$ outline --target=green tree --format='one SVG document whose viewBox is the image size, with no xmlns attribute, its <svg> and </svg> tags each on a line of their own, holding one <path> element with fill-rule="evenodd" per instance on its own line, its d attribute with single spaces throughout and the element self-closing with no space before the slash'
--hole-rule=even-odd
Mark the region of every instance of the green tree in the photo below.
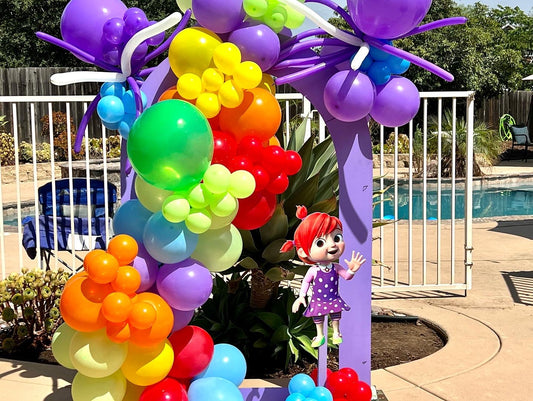
<svg viewBox="0 0 533 401">
<path fill-rule="evenodd" d="M 63 10 L 68 3 L 68 0 L 0 0 L 0 7 L 3 11 L 2 19 L 0 19 L 0 68 L 19 67 L 64 66 L 72 67 L 77 66 L 86 66 L 87 64 L 77 59 L 67 51 L 38 39 L 34 33 L 40 30 L 61 39 L 60 28 L 60 22 Z M 131 0 L 124 3 L 129 7 L 138 7 L 144 10 L 150 20 L 160 20 L 178 10 L 176 2 L 167 0 Z"/>
</svg>

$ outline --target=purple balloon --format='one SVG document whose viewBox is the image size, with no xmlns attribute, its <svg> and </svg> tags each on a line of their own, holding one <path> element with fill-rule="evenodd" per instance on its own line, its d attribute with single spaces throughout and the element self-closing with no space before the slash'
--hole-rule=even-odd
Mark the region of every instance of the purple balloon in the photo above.
<svg viewBox="0 0 533 401">
<path fill-rule="evenodd" d="M 239 47 L 244 61 L 252 61 L 258 64 L 262 71 L 266 71 L 272 67 L 277 61 L 280 51 L 280 43 L 278 35 L 269 27 L 263 24 L 249 24 L 235 30 L 230 35 L 228 41 L 233 43 Z"/>
<path fill-rule="evenodd" d="M 103 37 L 109 44 L 117 45 L 121 44 L 123 40 L 124 22 L 122 18 L 112 18 L 105 23 L 103 27 Z"/>
<path fill-rule="evenodd" d="M 180 330 L 189 324 L 194 314 L 194 310 L 186 311 L 182 311 L 177 309 L 171 308 L 174 316 L 174 325 L 172 331 L 173 332 Z"/>
<path fill-rule="evenodd" d="M 240 26 L 245 17 L 245 13 L 242 0 L 192 0 L 192 11 L 199 24 L 206 28 L 211 30 L 216 33 L 223 33 L 230 32 Z"/>
<path fill-rule="evenodd" d="M 135 34 L 142 29 L 146 28 L 150 24 L 143 10 L 138 8 L 134 7 L 129 9 L 124 13 L 125 33 L 131 38 Z"/>
<path fill-rule="evenodd" d="M 202 305 L 209 297 L 211 293 L 213 283 L 211 274 L 208 269 L 199 262 L 193 259 L 189 258 L 181 262 L 162 265 L 157 278 L 157 288 L 160 295 L 173 308 L 185 311 L 193 310 Z"/>
<path fill-rule="evenodd" d="M 359 120 L 365 117 L 371 110 L 374 100 L 374 95 L 375 91 L 374 86 L 368 76 L 358 71 L 348 70 L 336 72 L 328 81 L 324 90 L 324 102 L 327 109 L 332 116 L 341 121 L 347 122 L 351 122 Z"/>
<path fill-rule="evenodd" d="M 408 32 L 417 26 L 424 18 L 431 5 L 431 0 L 348 0 L 347 3 L 350 14 L 356 25 L 363 33 L 377 38 L 390 39 L 396 38 Z"/>
<path fill-rule="evenodd" d="M 158 275 L 159 269 L 159 264 L 154 258 L 150 256 L 146 249 L 143 245 L 139 243 L 138 246 L 138 253 L 132 264 L 132 265 L 139 273 L 141 277 L 141 283 L 138 292 L 143 292 L 149 290 L 153 286 L 156 281 Z"/>
<path fill-rule="evenodd" d="M 408 123 L 417 113 L 420 105 L 420 97 L 419 92 L 415 85 L 407 78 L 399 76 L 392 76 L 389 82 L 382 86 L 376 87 L 376 95 L 373 107 L 370 113 L 371 117 L 379 123 L 385 126 L 392 127 L 401 126 Z"/>
<path fill-rule="evenodd" d="M 102 52 L 102 44 L 103 26 L 110 18 L 122 18 L 123 15 L 127 8 L 120 0 L 71 0 L 66 6 L 62 14 L 60 26 L 62 38 L 69 43 L 101 60 L 103 55 Z"/>
</svg>

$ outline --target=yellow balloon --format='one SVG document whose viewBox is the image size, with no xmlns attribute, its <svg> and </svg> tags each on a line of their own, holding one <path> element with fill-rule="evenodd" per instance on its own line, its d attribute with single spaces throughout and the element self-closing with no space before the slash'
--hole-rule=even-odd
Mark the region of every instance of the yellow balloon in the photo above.
<svg viewBox="0 0 533 401">
<path fill-rule="evenodd" d="M 78 371 L 85 376 L 93 378 L 102 378 L 110 375 L 118 371 L 126 358 L 127 350 L 127 343 L 118 344 L 108 339 L 105 328 L 94 332 L 77 332 L 72 337 L 69 350 L 71 362 Z"/>
<path fill-rule="evenodd" d="M 213 213 L 209 207 L 208 206 L 207 211 L 211 212 L 211 225 L 210 230 L 214 230 L 222 228 L 227 226 L 230 225 L 233 220 L 237 214 L 239 209 L 238 207 L 238 203 L 237 202 L 237 206 L 233 212 L 229 216 L 221 217 Z"/>
<path fill-rule="evenodd" d="M 189 194 L 187 199 L 188 199 L 190 206 L 194 208 L 199 209 L 205 208 L 208 204 L 209 203 L 204 192 L 204 188 L 203 188 L 202 184 L 199 184 L 193 188 Z"/>
<path fill-rule="evenodd" d="M 167 197 L 174 193 L 171 191 L 162 189 L 154 186 L 148 183 L 139 176 L 137 174 L 135 181 L 135 191 L 138 198 L 142 205 L 147 209 L 154 213 L 160 211 L 162 207 L 163 203 Z"/>
<path fill-rule="evenodd" d="M 186 219 L 185 223 L 188 229 L 192 232 L 196 234 L 201 234 L 207 231 L 210 227 L 212 222 L 210 213 L 204 209 L 200 210 L 194 210 L 194 208 Z"/>
<path fill-rule="evenodd" d="M 224 107 L 229 108 L 235 108 L 239 106 L 242 102 L 244 98 L 243 90 L 232 80 L 228 80 L 223 84 L 219 90 L 218 95 L 220 102 Z"/>
<path fill-rule="evenodd" d="M 211 199 L 210 204 L 210 210 L 216 215 L 221 217 L 225 217 L 231 215 L 237 207 L 238 203 L 235 197 L 229 193 L 224 194 L 217 194 Z"/>
<path fill-rule="evenodd" d="M 258 86 L 259 87 L 268 90 L 271 94 L 275 95 L 276 91 L 276 88 L 275 83 L 273 78 L 270 74 L 264 73 L 263 72 L 262 80 Z"/>
<path fill-rule="evenodd" d="M 111 375 L 101 378 L 92 378 L 85 376 L 81 373 L 77 373 L 72 382 L 71 393 L 73 401 L 122 401 L 126 391 L 126 380 L 121 372 L 118 371 Z"/>
<path fill-rule="evenodd" d="M 177 4 L 179 8 L 182 12 L 184 12 L 189 9 L 193 10 L 192 9 L 192 0 L 177 0 Z"/>
<path fill-rule="evenodd" d="M 201 78 L 197 75 L 193 73 L 186 73 L 181 75 L 177 83 L 177 90 L 180 96 L 186 99 L 190 100 L 195 99 L 201 94 L 203 90 Z"/>
<path fill-rule="evenodd" d="M 205 28 L 195 27 L 185 29 L 176 35 L 170 46 L 168 56 L 170 65 L 172 70 L 177 77 L 181 77 L 184 73 L 193 73 L 201 77 L 206 68 L 213 67 L 212 61 L 214 49 L 221 43 L 220 37 Z"/>
<path fill-rule="evenodd" d="M 195 105 L 203 114 L 207 119 L 212 118 L 219 114 L 221 107 L 218 95 L 210 92 L 205 92 L 200 94 L 197 98 Z"/>
<path fill-rule="evenodd" d="M 184 199 L 182 195 L 172 195 L 167 198 L 163 204 L 162 209 L 162 213 L 166 220 L 172 223 L 177 223 L 181 222 L 185 220 L 189 214 L 190 210 L 190 206 L 188 200 Z"/>
<path fill-rule="evenodd" d="M 249 172 L 245 170 L 237 170 L 232 173 L 230 177 L 229 186 L 229 192 L 234 196 L 241 199 L 249 197 L 255 190 L 256 184 L 254 176 Z"/>
<path fill-rule="evenodd" d="M 233 75 L 234 70 L 241 61 L 241 53 L 239 48 L 234 44 L 230 42 L 224 42 L 216 47 L 213 53 L 213 60 L 217 68 L 222 72 L 227 75 Z"/>
<path fill-rule="evenodd" d="M 221 164 L 211 164 L 208 168 L 204 174 L 203 179 L 203 183 L 205 188 L 210 192 L 215 194 L 219 194 L 226 193 L 229 187 L 231 174 L 232 174 L 228 168 Z"/>
<path fill-rule="evenodd" d="M 127 356 L 121 368 L 122 372 L 128 381 L 138 386 L 148 386 L 158 382 L 165 378 L 170 371 L 172 367 L 174 359 L 174 352 L 172 346 L 168 340 L 152 347 L 140 347 L 129 343 Z"/>
<path fill-rule="evenodd" d="M 73 329 L 65 323 L 62 323 L 56 330 L 53 335 L 52 340 L 52 351 L 54 356 L 58 363 L 65 367 L 69 369 L 75 369 L 70 357 L 70 352 L 69 352 L 71 340 L 74 335 L 77 331 Z"/>
<path fill-rule="evenodd" d="M 207 68 L 202 75 L 202 83 L 206 91 L 215 92 L 219 90 L 220 86 L 224 83 L 225 79 L 224 74 L 219 70 L 215 68 Z"/>
<path fill-rule="evenodd" d="M 239 64 L 235 69 L 233 75 L 234 80 L 238 86 L 244 89 L 251 89 L 256 87 L 262 82 L 263 74 L 260 68 L 255 62 L 250 61 L 246 61 Z"/>
<path fill-rule="evenodd" d="M 191 257 L 199 261 L 212 272 L 218 272 L 226 270 L 235 264 L 239 259 L 241 255 L 243 245 L 241 236 L 237 228 L 234 225 L 230 225 L 216 230 L 210 230 L 200 235 L 197 246 Z"/>
</svg>

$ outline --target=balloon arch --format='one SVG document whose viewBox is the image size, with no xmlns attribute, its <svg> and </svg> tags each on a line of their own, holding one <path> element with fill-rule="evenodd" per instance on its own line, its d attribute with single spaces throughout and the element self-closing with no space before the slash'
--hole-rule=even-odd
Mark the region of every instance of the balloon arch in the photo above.
<svg viewBox="0 0 533 401">
<path fill-rule="evenodd" d="M 348 12 L 331 0 L 313 0 L 337 12 L 351 28 L 351 32 L 335 28 L 299 0 L 177 0 L 184 14 L 174 13 L 160 22 L 148 21 L 142 9 L 128 8 L 119 0 L 70 0 L 61 17 L 61 39 L 38 31 L 39 38 L 62 47 L 104 71 L 57 74 L 50 79 L 57 85 L 88 81 L 103 82 L 101 89 L 79 125 L 75 149 L 80 149 L 86 126 L 95 110 L 105 126 L 123 135 L 122 176 L 122 204 L 112 222 L 116 234 L 106 251 L 94 250 L 85 257 L 84 270 L 68 281 L 61 299 L 61 312 L 65 322 L 54 335 L 53 351 L 61 365 L 79 370 L 71 388 L 74 401 L 92 401 L 106 392 L 108 400 L 181 400 L 202 401 L 216 397 L 222 401 L 249 399 L 283 399 L 291 392 L 291 401 L 304 400 L 296 390 L 307 386 L 305 377 L 288 389 L 238 388 L 247 370 L 241 352 L 228 344 L 214 344 L 208 333 L 188 324 L 196 308 L 205 303 L 212 290 L 211 273 L 225 270 L 237 262 L 243 247 L 238 229 L 258 229 L 274 214 L 277 195 L 287 190 L 289 176 L 298 172 L 302 162 L 297 152 L 285 151 L 272 140 L 281 122 L 281 111 L 275 97 L 275 84 L 289 83 L 311 101 L 326 122 L 336 150 L 339 174 L 339 210 L 346 246 L 370 257 L 372 250 L 372 146 L 367 122 L 368 116 L 385 126 L 400 126 L 410 121 L 417 113 L 420 101 L 416 86 L 402 75 L 413 63 L 449 81 L 454 78 L 438 66 L 393 46 L 394 40 L 444 26 L 465 23 L 464 17 L 450 18 L 419 26 L 431 4 L 431 0 L 348 0 Z M 340 366 L 354 368 L 362 382 L 370 383 L 371 265 L 367 262 L 351 281 L 340 280 L 341 292 L 352 309 L 340 323 L 346 339 L 340 346 Z M 326 347 L 320 347 L 318 381 L 324 384 L 326 373 Z M 318 27 L 292 36 L 291 30 L 300 26 L 307 17 Z M 155 68 L 146 68 L 147 63 L 168 49 L 168 59 Z M 340 396 L 349 400 L 370 400 L 366 385 L 358 396 Z M 331 396 L 316 390 L 312 398 L 327 401 Z M 186 29 L 190 16 L 194 15 L 199 25 Z M 177 25 L 172 34 L 165 40 L 165 31 Z"/>
</svg>

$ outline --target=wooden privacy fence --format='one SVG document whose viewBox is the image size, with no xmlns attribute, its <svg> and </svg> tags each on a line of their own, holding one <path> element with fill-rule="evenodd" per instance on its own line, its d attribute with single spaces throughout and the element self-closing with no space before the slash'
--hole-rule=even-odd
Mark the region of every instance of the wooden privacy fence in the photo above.
<svg viewBox="0 0 533 401">
<path fill-rule="evenodd" d="M 504 114 L 509 114 L 513 117 L 517 124 L 526 124 L 528 121 L 528 116 L 530 112 L 531 104 L 532 91 L 514 91 L 512 92 L 506 92 L 497 97 L 486 99 L 479 99 L 478 102 L 480 106 L 476 113 L 477 116 L 476 120 L 485 122 L 491 129 L 497 129 L 499 124 L 500 117 Z M 533 122 L 530 120 L 530 128 Z"/>
</svg>

